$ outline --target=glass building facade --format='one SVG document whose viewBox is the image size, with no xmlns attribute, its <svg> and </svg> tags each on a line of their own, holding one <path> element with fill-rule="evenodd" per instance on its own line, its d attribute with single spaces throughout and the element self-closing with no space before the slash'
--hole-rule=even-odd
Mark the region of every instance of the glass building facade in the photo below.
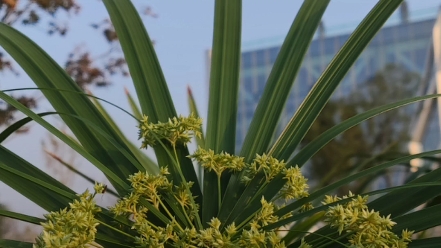
<svg viewBox="0 0 441 248">
<path fill-rule="evenodd" d="M 355 90 L 357 86 L 367 80 L 389 64 L 396 64 L 402 66 L 410 71 L 423 74 L 425 68 L 428 55 L 431 51 L 432 37 L 432 32 L 436 19 L 436 14 L 421 20 L 402 21 L 391 25 L 387 25 L 379 31 L 350 70 L 334 93 L 332 98 L 338 98 L 346 96 Z M 242 52 L 241 65 L 241 83 L 240 87 L 236 145 L 237 150 L 241 147 L 255 110 L 264 89 L 266 81 L 280 49 L 280 44 L 246 50 Z M 328 64 L 349 37 L 349 32 L 315 38 L 310 45 L 291 92 L 284 111 L 279 122 L 279 133 L 286 125 Z M 433 149 L 437 148 L 439 139 L 439 126 L 436 111 L 432 112 L 429 123 L 429 127 L 438 130 L 431 135 L 430 140 L 424 140 L 434 146 L 428 148 Z"/>
</svg>

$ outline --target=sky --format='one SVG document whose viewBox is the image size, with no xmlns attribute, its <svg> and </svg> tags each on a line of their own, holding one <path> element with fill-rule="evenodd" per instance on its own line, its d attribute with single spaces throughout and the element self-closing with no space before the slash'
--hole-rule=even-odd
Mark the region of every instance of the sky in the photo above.
<svg viewBox="0 0 441 248">
<path fill-rule="evenodd" d="M 204 0 L 180 1 L 134 0 L 134 4 L 141 9 L 150 5 L 159 18 L 145 18 L 145 24 L 151 38 L 156 41 L 155 48 L 173 99 L 178 113 L 184 115 L 188 114 L 186 89 L 189 85 L 194 93 L 201 116 L 206 117 L 208 92 L 206 60 L 206 51 L 211 48 L 214 1 Z M 107 17 L 105 9 L 101 1 L 77 0 L 78 4 L 82 7 L 79 15 L 71 15 L 69 20 L 70 30 L 66 37 L 60 37 L 56 36 L 48 37 L 41 28 L 19 27 L 19 30 L 30 37 L 54 58 L 57 62 L 62 63 L 66 60 L 68 50 L 75 46 L 83 44 L 96 55 L 103 53 L 107 46 L 101 45 L 106 42 L 103 37 L 90 27 L 90 23 L 97 23 Z M 253 0 L 243 0 L 242 42 L 244 47 L 276 40 L 287 33 L 302 2 L 298 0 L 279 0 L 275 1 Z M 342 28 L 349 31 L 354 28 L 377 2 L 373 0 L 332 0 L 323 18 L 325 26 L 331 30 Z M 46 170 L 45 165 L 46 161 L 41 146 L 42 139 L 47 140 L 47 132 L 33 123 L 29 135 L 15 136 L 5 142 L 5 146 L 39 167 Z M 129 78 L 115 77 L 113 86 L 103 89 L 91 89 L 93 93 L 124 108 L 129 109 L 124 92 L 124 87 L 128 88 L 131 93 L 136 94 Z M 33 207 L 30 202 L 15 193 L 5 185 L 0 184 L 0 202 L 6 203 L 12 210 L 41 217 L 43 210 Z M 137 134 L 136 123 L 122 112 L 109 107 L 108 109 L 130 139 L 137 141 Z M 28 77 L 21 71 L 19 78 L 6 74 L 0 75 L 7 80 L 1 82 L 1 89 L 9 88 L 34 86 Z M 408 0 L 412 18 L 412 11 L 420 13 L 439 8 L 441 0 Z M 86 163 L 79 161 L 78 165 L 81 170 L 94 175 L 98 180 L 103 177 Z M 82 180 L 76 179 L 71 182 L 75 190 L 82 192 L 87 186 Z M 38 111 L 46 111 L 51 108 L 46 104 L 42 104 Z M 26 149 L 22 148 L 26 143 Z"/>
</svg>

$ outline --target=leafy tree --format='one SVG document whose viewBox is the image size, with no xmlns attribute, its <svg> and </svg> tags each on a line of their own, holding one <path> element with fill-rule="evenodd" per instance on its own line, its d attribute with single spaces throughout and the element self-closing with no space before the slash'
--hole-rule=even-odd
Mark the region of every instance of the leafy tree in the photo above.
<svg viewBox="0 0 441 248">
<path fill-rule="evenodd" d="M 399 154 L 406 153 L 412 119 L 416 112 L 415 105 L 410 105 L 375 117 L 345 132 L 321 149 L 311 160 L 309 166 L 312 180 L 321 185 L 326 185 L 339 179 L 352 171 L 361 169 L 395 157 Z M 331 100 L 325 107 L 303 141 L 303 145 L 311 142 L 314 138 L 343 120 L 376 107 L 414 96 L 418 89 L 419 75 L 399 65 L 390 64 L 359 85 L 356 91 L 351 92 L 345 97 L 339 99 Z M 347 192 L 348 188 L 355 192 L 362 190 L 373 178 L 367 178 L 362 181 L 346 186 L 341 192 Z"/>
</svg>

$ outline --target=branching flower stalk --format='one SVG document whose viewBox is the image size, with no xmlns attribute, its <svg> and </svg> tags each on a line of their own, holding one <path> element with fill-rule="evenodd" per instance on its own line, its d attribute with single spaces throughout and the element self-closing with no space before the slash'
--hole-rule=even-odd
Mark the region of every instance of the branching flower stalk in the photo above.
<svg viewBox="0 0 441 248">
<path fill-rule="evenodd" d="M 224 152 L 216 155 L 212 149 L 206 150 L 199 147 L 193 154 L 188 157 L 197 161 L 204 168 L 210 171 L 214 171 L 217 176 L 218 203 L 218 208 L 220 209 L 222 203 L 221 182 L 221 176 L 224 171 L 237 172 L 242 171 L 246 166 L 245 162 L 243 157 L 234 156 Z"/>
<path fill-rule="evenodd" d="M 412 231 L 404 230 L 402 232 L 401 238 L 390 230 L 396 223 L 390 219 L 390 215 L 385 217 L 380 216 L 379 212 L 373 210 L 369 210 L 367 206 L 368 196 L 355 196 L 350 191 L 348 195 L 343 197 L 343 200 L 352 196 L 353 199 L 343 204 L 338 204 L 334 206 L 330 206 L 326 212 L 326 217 L 325 221 L 332 227 L 337 228 L 340 235 L 344 230 L 349 236 L 348 240 L 353 247 L 389 247 L 404 248 L 411 241 Z M 342 198 L 327 196 L 322 203 L 325 205 L 341 200 Z"/>
<path fill-rule="evenodd" d="M 177 152 L 177 145 L 187 145 L 193 136 L 201 135 L 200 130 L 202 119 L 191 116 L 174 118 L 165 123 L 151 124 L 145 116 L 140 125 L 140 136 L 142 140 L 142 147 L 161 145 L 168 153 L 176 170 L 171 172 L 179 173 L 183 182 L 175 183 L 169 179 L 170 175 L 167 165 L 161 165 L 160 172 L 155 175 L 140 171 L 127 178 L 131 185 L 131 192 L 116 203 L 110 210 L 115 216 L 126 217 L 137 236 L 132 237 L 134 243 L 141 247 L 220 247 L 224 248 L 243 247 L 263 247 L 282 248 L 287 247 L 278 234 L 278 228 L 266 231 L 265 227 L 292 216 L 292 212 L 280 217 L 275 214 L 279 207 L 275 202 L 279 199 L 289 201 L 308 197 L 307 179 L 303 176 L 299 167 L 287 167 L 286 163 L 266 154 L 257 155 L 250 164 L 245 163 L 243 158 L 223 152 L 216 154 L 212 150 L 199 147 L 194 153 L 186 158 L 196 160 L 206 171 L 214 171 L 217 176 L 218 184 L 219 210 L 222 204 L 220 181 L 224 172 L 241 173 L 243 183 L 247 185 L 253 180 L 260 183 L 258 191 L 252 198 L 260 197 L 260 207 L 252 213 L 241 217 L 241 223 L 223 223 L 215 215 L 204 229 L 199 216 L 199 206 L 191 192 L 192 182 L 187 182 L 184 178 Z M 345 232 L 352 247 L 406 247 L 412 233 L 404 229 L 401 239 L 389 230 L 395 224 L 389 217 L 380 217 L 379 213 L 367 208 L 367 197 L 355 196 L 350 193 L 347 197 L 355 197 L 352 201 L 329 207 L 325 215 L 330 226 L 338 228 L 339 234 Z M 94 215 L 102 209 L 94 204 L 94 196 L 105 191 L 105 185 L 95 184 L 95 194 L 90 194 L 88 189 L 66 209 L 46 215 L 47 222 L 43 224 L 44 232 L 37 240 L 36 248 L 67 247 L 93 247 L 97 231 L 96 226 L 100 223 Z M 284 185 L 274 199 L 266 199 L 261 192 L 275 179 L 284 181 Z M 323 204 L 334 203 L 342 198 L 327 196 Z M 306 211 L 312 208 L 312 203 L 303 206 L 301 211 Z M 302 239 L 300 248 L 312 247 Z"/>
<path fill-rule="evenodd" d="M 62 247 L 66 248 L 97 247 L 101 247 L 94 243 L 97 231 L 96 227 L 98 226 L 99 222 L 94 218 L 95 214 L 101 211 L 93 199 L 96 194 L 101 194 L 105 191 L 105 186 L 101 184 L 95 184 L 95 193 L 91 194 L 88 190 L 81 194 L 78 199 L 69 204 L 69 208 L 63 209 L 57 212 L 52 212 L 46 215 L 47 222 L 41 224 L 43 228 L 43 232 L 36 240 L 36 244 L 34 244 L 34 248 L 58 248 Z"/>
<path fill-rule="evenodd" d="M 175 163 L 177 170 L 186 190 L 193 207 L 193 214 L 195 217 L 198 225 L 201 229 L 202 225 L 199 215 L 196 211 L 198 208 L 191 193 L 189 185 L 192 185 L 192 182 L 185 183 L 185 178 L 182 172 L 176 149 L 177 144 L 185 145 L 191 141 L 192 136 L 201 137 L 201 132 L 202 118 L 197 118 L 192 114 L 188 117 L 182 117 L 182 116 L 171 118 L 168 122 L 164 123 L 159 122 L 155 124 L 148 122 L 148 117 L 144 116 L 140 124 L 139 138 L 143 140 L 141 148 L 146 148 L 149 146 L 155 146 L 158 142 L 168 153 L 168 150 L 165 146 L 164 142 L 168 142 L 172 146 L 173 152 L 173 156 L 170 156 Z M 185 216 L 189 219 L 185 210 L 183 210 Z"/>
</svg>

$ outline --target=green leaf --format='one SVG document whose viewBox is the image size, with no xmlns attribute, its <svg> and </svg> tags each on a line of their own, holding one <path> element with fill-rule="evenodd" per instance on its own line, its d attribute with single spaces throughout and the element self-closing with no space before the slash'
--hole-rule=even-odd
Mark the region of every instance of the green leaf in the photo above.
<svg viewBox="0 0 441 248">
<path fill-rule="evenodd" d="M 16 100 L 4 93 L 0 91 L 0 98 L 28 116 L 45 128 L 84 157 L 84 158 L 88 160 L 104 173 L 109 179 L 112 183 L 115 188 L 119 188 L 123 193 L 127 192 L 129 185 L 123 180 L 113 173 L 108 167 L 104 165 L 93 156 L 87 152 L 84 148 L 67 136 L 54 127 L 42 118 Z M 98 130 L 94 129 L 94 133 L 97 133 Z M 112 143 L 107 140 L 107 143 Z"/>
<path fill-rule="evenodd" d="M 151 122 L 156 123 L 159 121 L 166 122 L 171 118 L 177 115 L 163 74 L 152 43 L 141 19 L 138 13 L 130 0 L 103 0 L 104 3 L 117 33 L 133 81 L 143 114 L 148 116 Z M 200 201 L 202 197 L 201 191 L 193 165 L 190 159 L 186 157 L 189 153 L 186 146 L 181 145 L 176 148 L 181 167 L 182 172 L 186 180 L 195 182 L 191 190 L 197 201 Z M 169 166 L 175 184 L 179 185 L 182 181 L 177 171 L 170 165 L 174 163 L 172 158 L 169 157 L 169 152 L 173 153 L 171 148 L 168 152 L 161 146 L 154 147 L 159 166 Z"/>
<path fill-rule="evenodd" d="M 205 144 L 205 148 L 214 150 L 215 154 L 223 151 L 232 154 L 235 152 L 235 144 L 236 122 L 238 96 L 241 46 L 241 26 L 242 4 L 242 0 L 215 0 L 214 25 L 214 29 L 211 61 L 210 82 L 208 111 L 207 124 L 207 130 Z M 202 221 L 207 227 L 210 219 L 218 214 L 220 202 L 219 191 L 223 192 L 230 175 L 224 175 L 221 185 L 221 190 L 218 189 L 217 178 L 216 174 L 212 171 L 205 171 L 203 188 L 204 192 L 204 196 L 202 208 Z"/>
<path fill-rule="evenodd" d="M 194 98 L 190 87 L 187 87 L 188 93 L 188 101 L 190 112 L 196 116 L 194 117 L 200 117 L 198 109 Z M 199 131 L 200 131 L 201 135 L 200 137 L 195 137 L 196 142 L 196 146 L 204 148 L 205 146 L 205 138 L 203 128 L 201 127 Z M 203 183 L 203 175 L 204 171 L 203 167 L 199 164 L 197 165 L 198 179 L 201 186 Z"/>
<path fill-rule="evenodd" d="M 245 157 L 245 161 L 249 162 L 254 157 L 256 153 L 260 154 L 266 151 L 276 128 L 278 120 L 282 112 L 283 108 L 302 62 L 302 60 L 313 37 L 316 29 L 330 0 L 317 1 L 313 0 L 306 0 L 303 4 L 294 21 L 283 44 L 270 74 L 261 99 L 258 105 L 245 140 L 240 154 Z M 228 224 L 232 218 L 237 217 L 237 212 L 243 210 L 247 204 L 247 200 L 257 191 L 249 190 L 247 194 L 242 194 L 244 187 L 240 180 L 241 174 L 232 176 L 226 192 L 224 202 L 220 211 L 219 218 L 223 224 Z M 251 185 L 248 189 L 253 189 L 255 185 Z M 228 216 L 231 216 L 227 222 Z"/>
<path fill-rule="evenodd" d="M 441 96 L 439 95 L 428 95 L 426 96 L 416 97 L 399 101 L 397 102 L 378 107 L 357 115 L 348 119 L 326 131 L 319 136 L 306 146 L 287 163 L 288 166 L 292 166 L 299 165 L 300 167 L 318 151 L 325 145 L 340 134 L 354 126 L 368 119 L 380 114 L 415 102 L 429 99 Z M 270 198 L 275 195 L 284 184 L 280 176 L 268 184 L 268 190 L 265 195 Z M 356 178 L 345 180 L 342 184 L 338 183 L 339 187 L 346 183 L 353 181 L 372 174 L 378 172 L 378 170 L 374 168 L 374 172 L 365 171 L 354 175 Z M 320 191 L 326 189 L 327 187 L 320 189 Z M 257 203 L 257 200 L 253 201 Z M 304 202 L 301 199 L 300 202 Z M 295 206 L 299 207 L 301 206 L 297 205 Z M 365 172 L 368 174 L 363 174 Z M 307 203 L 305 202 L 301 204 Z"/>
<path fill-rule="evenodd" d="M 98 101 L 97 99 L 92 99 L 93 102 L 97 108 L 101 113 L 106 120 L 114 130 L 115 132 L 126 145 L 147 172 L 153 174 L 157 174 L 159 173 L 159 169 L 157 164 L 156 164 L 136 146 L 130 141 L 127 138 L 108 113 Z"/>
<path fill-rule="evenodd" d="M 91 94 L 87 94 L 81 91 L 68 90 L 64 89 L 47 88 L 43 87 L 25 87 L 23 88 L 17 88 L 2 90 L 2 92 L 7 93 L 5 92 L 24 91 L 33 90 L 46 91 L 63 92 L 67 92 L 88 97 L 89 98 L 95 99 L 108 104 L 116 108 L 125 113 L 129 116 L 136 120 L 138 120 L 136 117 L 126 110 L 115 104 L 102 98 L 93 95 L 89 92 Z"/>
<path fill-rule="evenodd" d="M 5 140 L 12 134 L 17 131 L 21 128 L 28 123 L 32 121 L 32 118 L 28 117 L 26 117 L 16 122 L 9 126 L 4 130 L 0 133 L 0 143 L 1 143 Z M 42 113 L 38 113 L 37 115 L 41 117 L 45 117 L 44 116 L 58 114 L 57 112 L 46 112 Z"/>
<path fill-rule="evenodd" d="M 441 95 L 430 95 L 426 96 L 416 97 L 403 100 L 393 103 L 378 107 L 352 117 L 333 127 L 322 134 L 302 149 L 292 160 L 288 162 L 288 166 L 293 166 L 297 165 L 301 166 L 320 149 L 331 140 L 350 128 L 364 121 L 377 115 L 411 103 L 432 98 L 438 97 Z M 268 191 L 265 192 L 266 197 L 271 197 L 275 195 L 284 184 L 280 176 L 268 184 Z M 358 179 L 367 176 L 379 171 L 375 168 L 375 172 L 367 172 L 367 175 L 362 173 L 353 175 Z M 258 197 L 255 197 L 253 202 L 250 202 L 249 205 L 253 205 L 258 203 Z M 297 203 L 296 207 L 301 207 Z M 351 181 L 343 181 L 347 183 Z M 344 184 L 339 184 L 339 187 Z M 353 181 L 354 179 L 349 179 Z"/>
<path fill-rule="evenodd" d="M 282 240 L 287 244 L 291 243 L 294 239 L 300 239 L 307 234 L 308 234 L 309 230 L 313 227 L 320 221 L 323 219 L 325 213 L 323 212 L 319 212 L 304 220 L 296 222 L 294 225 L 287 230 L 288 233 L 284 236 Z"/>
<path fill-rule="evenodd" d="M 58 156 L 55 154 L 46 150 L 45 149 L 46 154 L 51 157 L 55 160 L 57 161 L 68 169 L 75 174 L 76 174 L 84 179 L 93 185 L 98 181 L 93 179 L 85 174 L 79 171 L 73 166 L 66 162 Z M 120 198 L 119 197 L 118 193 L 109 188 L 107 188 L 106 193 L 108 193 L 118 198 Z"/>
<path fill-rule="evenodd" d="M 62 68 L 39 47 L 31 40 L 7 25 L 0 23 L 0 44 L 17 62 L 40 88 L 60 89 L 67 91 L 44 90 L 42 92 L 57 112 L 68 114 L 61 117 L 87 152 L 92 155 L 95 159 L 106 165 L 107 169 L 121 179 L 125 179 L 139 170 L 108 141 L 82 122 L 71 116 L 78 116 L 82 118 L 87 119 L 117 141 L 124 148 L 124 144 L 114 132 L 90 100 L 82 94 L 70 93 L 66 91 L 82 92 L 78 86 Z M 108 178 L 120 193 L 125 191 L 121 184 L 115 183 L 115 178 Z M 107 177 L 110 173 L 105 173 Z"/>
<path fill-rule="evenodd" d="M 70 189 L 45 173 L 21 158 L 4 147 L 0 145 L 0 180 L 15 190 L 22 195 L 35 203 L 47 211 L 54 211 L 64 207 L 75 198 L 75 193 Z"/>
<path fill-rule="evenodd" d="M 308 197 L 300 199 L 288 205 L 276 212 L 277 215 L 281 216 L 297 209 L 308 202 L 312 202 L 320 198 L 320 201 L 328 193 L 333 191 L 344 185 L 348 184 L 356 180 L 375 173 L 386 169 L 392 166 L 399 164 L 418 158 L 423 158 L 427 156 L 430 156 L 441 153 L 441 150 L 433 150 L 435 151 L 425 152 L 421 153 L 403 157 L 390 161 L 377 165 L 353 175 L 348 176 L 332 184 L 319 189 L 309 195 Z M 375 208 L 373 209 L 380 210 Z"/>
<path fill-rule="evenodd" d="M 193 96 L 192 91 L 190 87 L 187 87 L 188 101 L 190 112 L 191 113 L 195 115 L 195 117 L 201 118 L 200 117 L 200 116 L 195 100 Z M 200 130 L 199 130 L 201 134 L 201 137 L 195 137 L 196 142 L 197 146 L 204 148 L 205 146 L 205 138 L 203 129 L 202 126 Z"/>
<path fill-rule="evenodd" d="M 400 4 L 403 0 L 384 0 L 378 2 L 363 20 L 329 64 L 290 121 L 271 149 L 269 154 L 280 159 L 287 160 L 295 150 L 329 99 L 336 88 L 360 55 L 375 35 Z"/>
<path fill-rule="evenodd" d="M 105 236 L 107 235 L 102 235 L 99 233 L 96 234 L 96 239 L 97 243 L 98 243 L 104 247 L 121 248 L 133 248 L 133 245 L 127 244 L 126 244 L 120 240 L 117 239 L 113 237 Z"/>
<path fill-rule="evenodd" d="M 407 214 L 393 219 L 393 221 L 397 223 L 392 229 L 395 233 L 400 234 L 402 230 L 406 229 L 410 230 L 415 231 L 415 233 L 437 226 L 441 226 L 441 205 L 437 205 Z"/>
<path fill-rule="evenodd" d="M 170 118 L 176 116 L 176 112 L 161 68 L 151 41 L 140 17 L 138 13 L 130 0 L 107 0 L 103 1 L 118 35 L 125 57 L 136 91 L 143 114 L 146 114 L 152 122 L 166 122 Z"/>
<path fill-rule="evenodd" d="M 441 237 L 434 237 L 436 238 L 431 238 L 414 240 L 410 243 L 408 247 L 411 248 L 438 248 L 441 243 Z"/>
<path fill-rule="evenodd" d="M 363 50 L 389 17 L 403 0 L 392 0 L 390 1 L 381 1 L 374 7 L 357 28 L 331 62 L 307 96 L 278 139 L 269 152 L 270 155 L 279 159 L 287 160 L 295 150 L 300 142 L 327 102 L 331 95 Z M 232 199 L 230 202 L 237 202 L 235 210 L 231 211 L 231 206 L 223 213 L 232 215 L 226 223 L 231 223 L 231 219 L 237 216 L 245 216 L 253 212 L 260 195 L 256 195 L 257 191 L 251 188 L 250 193 L 244 194 L 237 200 Z M 266 187 L 264 197 L 271 200 L 284 184 L 281 176 L 275 179 Z M 248 187 L 250 188 L 255 186 L 261 178 L 256 176 Z M 232 190 L 236 191 L 240 184 L 231 184 L 231 194 L 235 195 Z M 254 206 L 247 210 L 243 210 L 249 205 Z M 251 195 L 255 201 L 251 201 Z M 309 3 L 306 0 L 304 4 Z"/>
<path fill-rule="evenodd" d="M 438 97 L 441 97 L 441 94 L 433 94 L 435 95 L 430 95 L 410 98 L 381 106 L 372 109 L 352 117 L 331 128 L 323 133 L 308 144 L 303 148 L 288 162 L 288 166 L 293 166 L 297 165 L 301 167 L 306 162 L 323 147 L 340 134 L 361 123 L 369 119 L 378 115 L 397 108 L 402 107 L 406 105 L 420 101 Z"/>
<path fill-rule="evenodd" d="M 308 244 L 315 246 L 324 242 L 330 242 L 327 240 L 331 238 L 337 240 L 345 239 L 345 235 L 338 235 L 336 228 L 331 229 L 329 226 L 326 226 L 313 233 L 305 238 Z M 343 199 L 330 204 L 320 206 L 308 211 L 303 213 L 299 213 L 293 216 L 286 219 L 280 221 L 276 223 L 270 224 L 264 227 L 265 230 L 270 230 L 282 225 L 289 223 L 293 221 L 296 221 L 322 211 L 325 211 L 328 207 L 333 206 L 347 202 L 352 198 Z M 397 190 L 404 190 L 411 189 L 426 188 L 432 186 L 440 186 L 441 182 L 430 182 L 426 183 L 422 183 L 408 184 L 400 186 L 392 187 L 361 194 L 361 196 L 367 195 L 371 196 L 379 194 L 383 194 L 387 192 L 393 192 Z M 376 211 L 378 210 L 370 207 L 368 208 Z M 395 217 L 394 219 L 392 215 L 392 220 L 395 221 Z M 321 238 L 316 238 L 317 235 Z M 293 244 L 296 245 L 296 243 Z"/>
<path fill-rule="evenodd" d="M 141 111 L 138 106 L 136 102 L 134 100 L 127 88 L 125 88 L 125 93 L 127 97 L 129 104 L 131 108 L 132 112 L 137 119 L 140 120 L 142 119 L 142 116 Z"/>
<path fill-rule="evenodd" d="M 421 188 L 408 189 L 396 190 L 385 195 L 373 201 L 368 206 L 379 211 L 386 216 L 390 214 L 395 217 L 401 216 L 438 195 L 440 194 L 435 192 L 440 192 L 441 188 L 440 186 L 435 186 L 431 187 Z M 421 176 L 410 182 L 407 184 L 416 184 L 420 183 L 441 182 L 441 169 L 439 168 Z M 395 204 L 390 204 L 391 201 Z"/>
<path fill-rule="evenodd" d="M 305 55 L 312 40 L 323 15 L 330 1 L 331 0 L 323 0 L 319 1 L 313 0 L 306 0 L 303 3 L 292 24 L 279 52 L 268 79 L 263 93 L 252 120 L 240 154 L 245 157 L 248 163 L 256 154 L 261 154 L 267 151 L 277 126 L 278 121 L 285 105 L 298 72 L 302 64 Z"/>
<path fill-rule="evenodd" d="M 33 248 L 33 243 L 26 242 L 20 241 L 10 240 L 4 239 L 0 239 L 0 247 L 3 248 Z"/>
<path fill-rule="evenodd" d="M 9 211 L 8 210 L 0 209 L 0 216 L 6 217 L 34 224 L 38 225 L 42 222 L 45 222 L 45 219 L 43 219 L 27 215 Z"/>
</svg>

